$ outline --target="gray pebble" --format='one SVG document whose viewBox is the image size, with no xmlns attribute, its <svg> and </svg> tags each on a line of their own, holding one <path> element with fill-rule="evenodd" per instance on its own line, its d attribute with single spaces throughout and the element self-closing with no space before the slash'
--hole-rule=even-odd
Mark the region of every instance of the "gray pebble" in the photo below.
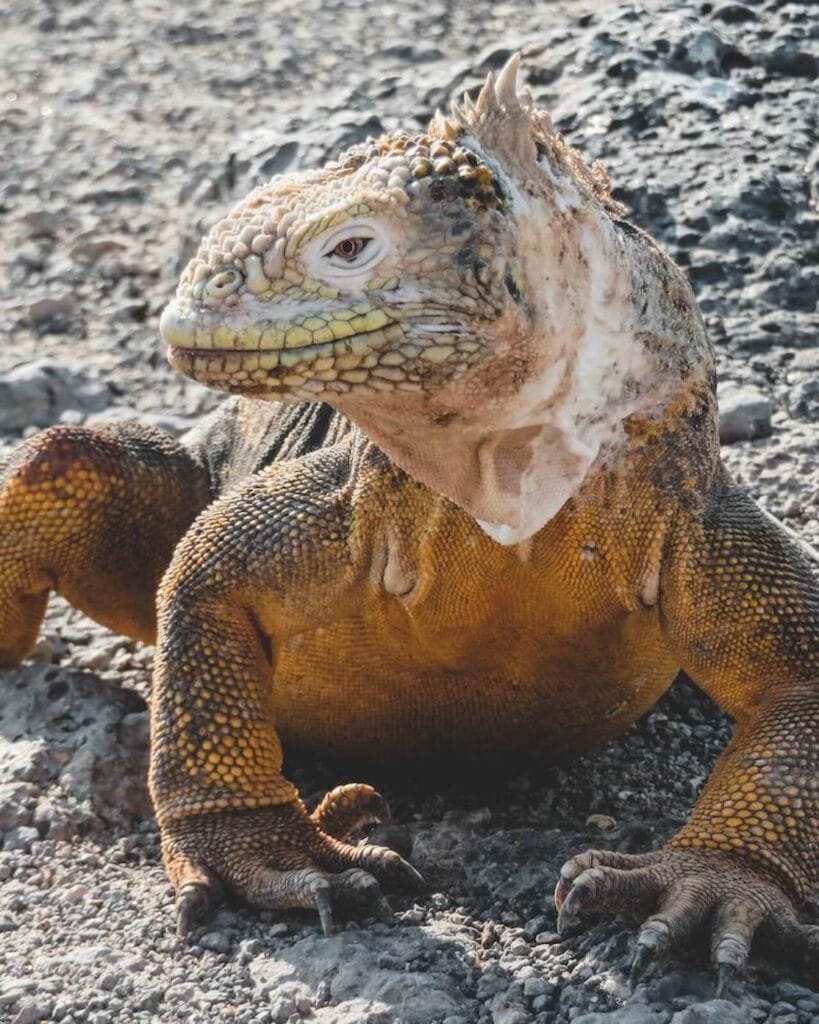
<svg viewBox="0 0 819 1024">
<path fill-rule="evenodd" d="M 270 1009 L 271 1019 L 278 1024 L 285 1024 L 289 1017 L 296 1013 L 296 1005 L 295 1000 L 290 997 L 282 995 L 278 995 L 271 998 Z"/>
<path fill-rule="evenodd" d="M 672 1019 L 672 1024 L 747 1024 L 747 1018 L 746 1011 L 732 1002 L 720 999 L 714 999 L 693 1005 L 675 1014 Z"/>
<path fill-rule="evenodd" d="M 199 944 L 204 948 L 211 951 L 221 953 L 225 953 L 229 951 L 231 947 L 230 939 L 223 932 L 217 931 L 213 931 L 205 934 L 199 939 Z"/>
<path fill-rule="evenodd" d="M 740 441 L 746 441 L 769 436 L 772 432 L 772 423 L 773 403 L 765 394 L 755 388 L 728 389 L 720 395 L 719 429 L 720 443 L 730 444 Z"/>
<path fill-rule="evenodd" d="M 16 851 L 29 852 L 33 843 L 39 839 L 39 834 L 36 828 L 26 826 L 19 826 L 11 829 L 5 832 L 3 843 L 3 851 Z"/>
</svg>

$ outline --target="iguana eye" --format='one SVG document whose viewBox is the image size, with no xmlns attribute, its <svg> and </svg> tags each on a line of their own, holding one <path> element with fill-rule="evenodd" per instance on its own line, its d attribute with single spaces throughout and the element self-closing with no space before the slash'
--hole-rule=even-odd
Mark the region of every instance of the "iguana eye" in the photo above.
<svg viewBox="0 0 819 1024">
<path fill-rule="evenodd" d="M 378 222 L 370 218 L 362 220 L 347 221 L 332 231 L 307 243 L 302 253 L 302 259 L 309 274 L 330 284 L 342 283 L 351 287 L 363 287 L 372 271 L 390 251 L 390 238 Z"/>
<path fill-rule="evenodd" d="M 353 262 L 364 250 L 372 239 L 361 237 L 348 237 L 338 242 L 328 255 L 336 256 L 348 262 Z"/>
</svg>

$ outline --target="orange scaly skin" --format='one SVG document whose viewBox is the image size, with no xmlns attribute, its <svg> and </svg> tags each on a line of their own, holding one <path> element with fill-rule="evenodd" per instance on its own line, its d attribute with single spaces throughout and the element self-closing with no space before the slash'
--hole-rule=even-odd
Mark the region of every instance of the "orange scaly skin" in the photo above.
<svg viewBox="0 0 819 1024">
<path fill-rule="evenodd" d="M 427 137 L 388 137 L 321 173 L 270 184 L 217 227 L 188 271 L 163 326 L 176 365 L 210 384 L 290 403 L 231 399 L 179 446 L 132 427 L 98 432 L 57 428 L 24 445 L 0 480 L 0 663 L 15 663 L 33 643 L 50 588 L 128 635 L 157 639 L 151 785 L 182 932 L 218 898 L 223 882 L 260 907 L 314 907 L 329 930 L 334 902 L 350 899 L 387 914 L 375 877 L 418 880 L 411 867 L 391 850 L 345 842 L 356 826 L 384 815 L 381 800 L 369 787 L 342 787 L 309 817 L 282 770 L 281 740 L 334 754 L 409 760 L 449 753 L 535 751 L 546 759 L 588 749 L 621 732 L 655 703 L 682 667 L 738 721 L 737 731 L 685 828 L 660 851 L 638 856 L 589 850 L 564 865 L 556 896 L 563 930 L 586 908 L 649 914 L 638 939 L 634 971 L 709 918 L 723 985 L 745 961 L 757 929 L 794 960 L 815 963 L 819 932 L 797 923 L 796 907 L 819 881 L 819 588 L 803 555 L 731 482 L 719 459 L 712 355 L 686 281 L 647 236 L 621 221 L 599 171 L 591 172 L 514 93 L 506 71 L 472 109 L 432 123 Z M 551 237 L 564 240 L 533 259 L 515 210 L 541 191 Z M 368 244 L 379 246 L 379 273 L 343 284 Z M 411 227 L 416 216 L 427 229 L 446 223 L 445 235 L 419 256 Z M 340 249 L 327 283 L 313 277 L 337 251 L 339 231 L 366 243 Z M 564 285 L 545 296 L 533 274 L 552 258 L 546 281 Z M 154 622 L 147 601 L 165 567 Z M 391 208 L 400 208 L 401 233 L 391 234 Z M 401 277 L 396 244 L 413 272 Z M 328 231 L 328 253 L 309 249 Z"/>
</svg>

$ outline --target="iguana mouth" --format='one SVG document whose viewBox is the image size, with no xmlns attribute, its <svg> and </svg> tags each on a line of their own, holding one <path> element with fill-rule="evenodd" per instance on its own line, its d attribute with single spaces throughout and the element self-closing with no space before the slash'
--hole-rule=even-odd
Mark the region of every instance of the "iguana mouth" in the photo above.
<svg viewBox="0 0 819 1024">
<path fill-rule="evenodd" d="M 160 333 L 172 349 L 189 349 L 193 351 L 262 352 L 286 350 L 302 351 L 363 336 L 373 336 L 397 323 L 397 317 L 380 308 L 361 303 L 342 308 L 305 310 L 303 305 L 287 308 L 278 320 L 272 318 L 264 308 L 231 320 L 172 301 L 163 313 L 160 323 Z"/>
<path fill-rule="evenodd" d="M 422 380 L 441 370 L 448 361 L 462 361 L 473 353 L 459 350 L 452 344 L 423 344 L 408 338 L 401 323 L 392 323 L 385 327 L 358 333 L 344 339 L 293 348 L 266 349 L 199 347 L 169 344 L 167 351 L 169 363 L 175 369 L 207 386 L 228 391 L 270 395 L 279 398 L 290 395 L 297 400 L 314 400 L 322 396 L 348 392 L 352 390 L 417 392 L 423 389 Z"/>
<path fill-rule="evenodd" d="M 399 324 L 393 324 L 389 328 L 360 332 L 341 340 L 301 346 L 294 348 L 257 348 L 217 346 L 213 347 L 168 345 L 168 356 L 172 361 L 180 357 L 237 358 L 245 362 L 252 361 L 253 357 L 263 358 L 266 368 L 291 367 L 305 360 L 330 358 L 345 353 L 362 356 L 372 351 L 386 340 L 400 341 L 404 336 L 403 330 Z"/>
</svg>

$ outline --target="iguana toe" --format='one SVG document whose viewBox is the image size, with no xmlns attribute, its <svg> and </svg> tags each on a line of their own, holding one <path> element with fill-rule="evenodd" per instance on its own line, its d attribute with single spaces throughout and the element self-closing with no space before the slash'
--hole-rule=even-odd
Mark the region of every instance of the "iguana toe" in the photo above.
<svg viewBox="0 0 819 1024">
<path fill-rule="evenodd" d="M 379 824 L 389 819 L 390 815 L 389 807 L 381 795 L 371 786 L 364 784 L 349 784 L 339 786 L 328 792 L 310 817 L 324 833 L 337 839 L 346 840 L 355 832 L 368 826 Z"/>
</svg>

